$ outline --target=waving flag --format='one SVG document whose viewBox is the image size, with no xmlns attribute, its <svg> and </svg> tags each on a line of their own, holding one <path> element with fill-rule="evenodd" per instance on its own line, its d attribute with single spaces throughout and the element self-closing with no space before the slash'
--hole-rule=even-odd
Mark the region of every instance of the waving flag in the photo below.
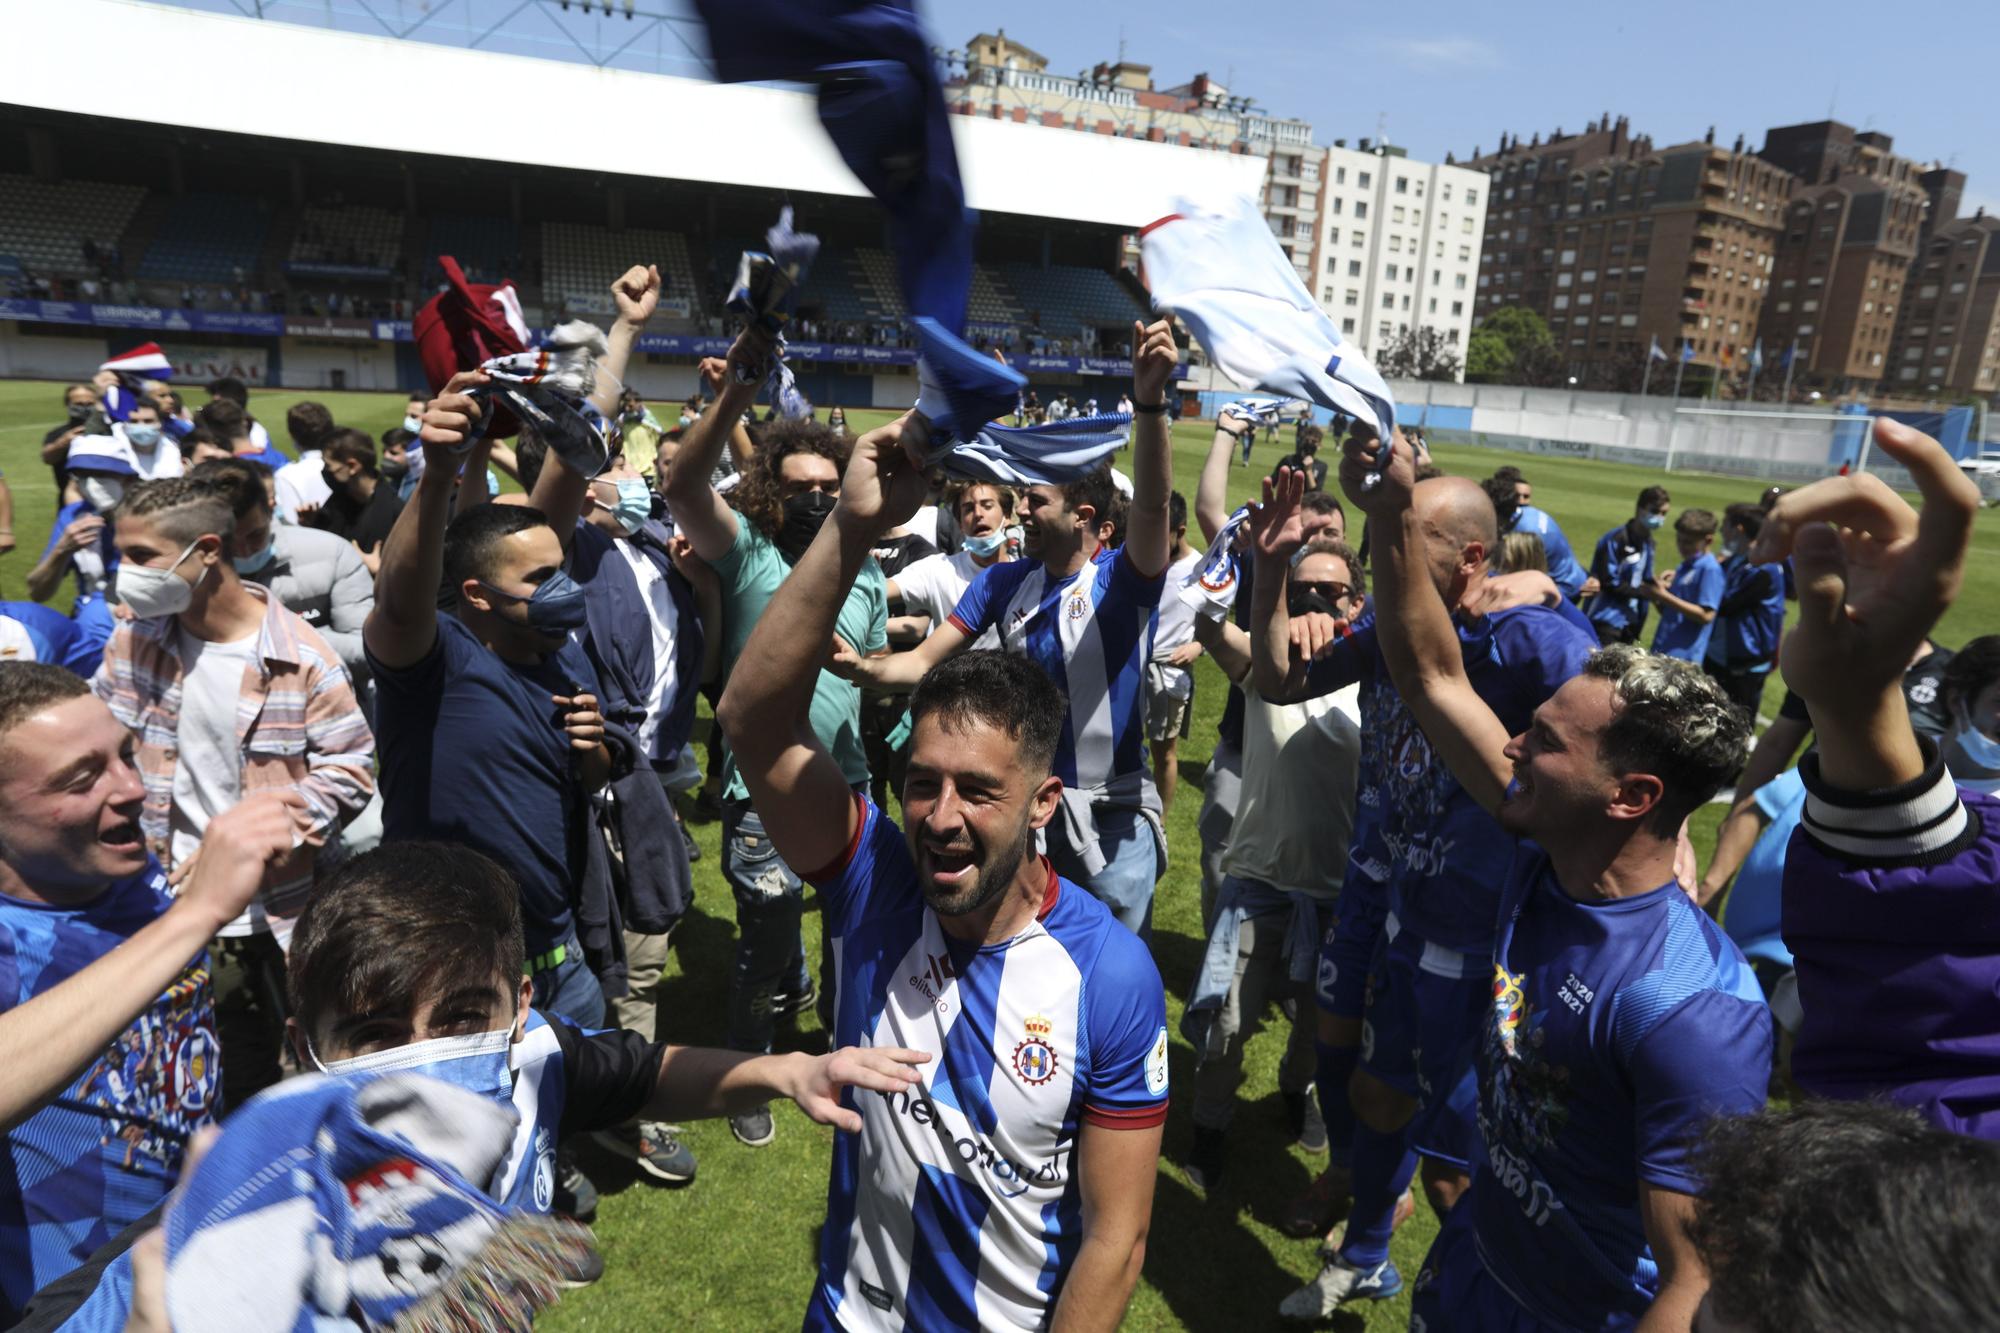
<svg viewBox="0 0 2000 1333">
<path fill-rule="evenodd" d="M 1655 334 L 1651 340 L 1649 351 L 1649 360 L 1660 361 L 1665 361 L 1669 359 L 1665 351 L 1661 347 Z"/>
<path fill-rule="evenodd" d="M 1757 338 L 1749 357 L 1749 367 L 1753 374 L 1761 371 L 1764 364 L 1764 356 L 1761 343 L 1761 338 Z"/>
<path fill-rule="evenodd" d="M 1348 343 L 1310 295 L 1251 199 L 1235 198 L 1215 204 L 1181 199 L 1175 213 L 1148 226 L 1141 238 L 1144 275 L 1157 305 L 1183 319 L 1217 367 L 1240 385 L 1290 398 L 1301 398 L 1372 424 L 1381 440 L 1390 438 L 1395 426 L 1394 404 L 1387 384 L 1355 345 Z"/>
<path fill-rule="evenodd" d="M 1680 361 L 1683 363 L 1691 362 L 1694 357 L 1694 353 L 1691 343 L 1683 337 L 1681 350 Z"/>
</svg>

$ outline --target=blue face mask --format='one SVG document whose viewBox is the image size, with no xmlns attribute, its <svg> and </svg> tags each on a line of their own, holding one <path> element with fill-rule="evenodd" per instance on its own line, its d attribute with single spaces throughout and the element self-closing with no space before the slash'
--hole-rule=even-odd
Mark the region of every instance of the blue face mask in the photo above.
<svg viewBox="0 0 2000 1333">
<path fill-rule="evenodd" d="M 1955 738 L 1960 750 L 1971 763 L 1988 772 L 2000 771 L 2000 741 L 1994 740 L 1967 720 L 1963 720 Z"/>
<path fill-rule="evenodd" d="M 482 585 L 500 598 L 526 603 L 528 624 L 534 629 L 551 637 L 565 637 L 588 624 L 584 589 L 563 570 L 558 569 L 529 596 L 524 598 L 481 581 Z"/>
<path fill-rule="evenodd" d="M 125 432 L 126 438 L 133 447 L 143 450 L 150 450 L 159 444 L 163 429 L 160 425 L 144 424 L 128 424 Z"/>
<path fill-rule="evenodd" d="M 628 534 L 636 533 L 651 516 L 653 503 L 651 491 L 643 479 L 631 478 L 615 481 L 617 496 L 615 503 L 609 507 L 620 527 Z"/>
<path fill-rule="evenodd" d="M 511 1026 L 490 1032 L 432 1039 L 344 1060 L 322 1064 L 308 1043 L 308 1053 L 321 1072 L 333 1075 L 379 1075 L 391 1073 L 412 1073 L 434 1078 L 485 1097 L 504 1101 L 511 1097 L 512 1081 L 508 1058 L 514 1030 Z"/>
<path fill-rule="evenodd" d="M 1664 524 L 1666 515 L 1659 513 L 1648 513 L 1643 516 L 1643 523 L 1649 529 L 1660 529 Z"/>
<path fill-rule="evenodd" d="M 267 541 L 266 545 L 257 552 L 249 556 L 232 557 L 232 564 L 239 574 L 250 575 L 260 572 L 272 563 L 275 556 L 275 541 Z"/>
<path fill-rule="evenodd" d="M 992 533 L 980 536 L 966 535 L 962 540 L 962 548 L 977 558 L 986 559 L 992 557 L 1002 549 L 1007 539 L 1006 530 L 998 530 Z"/>
</svg>

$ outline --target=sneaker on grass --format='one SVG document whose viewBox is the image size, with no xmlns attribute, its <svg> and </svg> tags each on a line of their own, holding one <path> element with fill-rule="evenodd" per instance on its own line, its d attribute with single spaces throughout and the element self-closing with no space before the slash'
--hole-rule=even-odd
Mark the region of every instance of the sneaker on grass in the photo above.
<svg viewBox="0 0 2000 1333">
<path fill-rule="evenodd" d="M 610 1151 L 634 1161 L 646 1174 L 672 1185 L 683 1185 L 693 1182 L 698 1168 L 694 1154 L 680 1139 L 680 1127 L 657 1122 L 642 1121 L 593 1134 L 595 1141 Z"/>
<path fill-rule="evenodd" d="M 730 1129 L 737 1140 L 746 1146 L 757 1147 L 768 1145 L 775 1137 L 774 1123 L 768 1103 L 728 1117 Z"/>
<path fill-rule="evenodd" d="M 571 1152 L 564 1146 L 558 1146 L 555 1188 L 552 1203 L 552 1211 L 580 1222 L 588 1223 L 594 1220 L 598 1205 L 598 1194 L 593 1184 L 577 1164 Z"/>
<path fill-rule="evenodd" d="M 1279 1313 L 1287 1319 L 1316 1323 L 1330 1316 L 1343 1304 L 1363 1300 L 1380 1300 L 1392 1297 L 1401 1291 L 1403 1282 L 1393 1262 L 1389 1259 L 1367 1270 L 1353 1267 L 1336 1257 L 1324 1261 L 1320 1274 L 1290 1295 L 1281 1303 Z"/>
</svg>

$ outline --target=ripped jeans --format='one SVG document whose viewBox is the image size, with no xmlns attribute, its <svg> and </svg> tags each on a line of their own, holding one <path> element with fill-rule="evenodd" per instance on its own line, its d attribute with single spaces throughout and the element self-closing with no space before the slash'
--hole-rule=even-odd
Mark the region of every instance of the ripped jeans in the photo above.
<svg viewBox="0 0 2000 1333">
<path fill-rule="evenodd" d="M 780 993 L 801 994 L 810 983 L 801 936 L 803 884 L 770 843 L 760 816 L 745 801 L 724 804 L 722 870 L 735 898 L 738 936 L 727 1007 L 727 1048 L 740 1051 L 769 1052 L 775 1031 L 773 1000 Z"/>
</svg>

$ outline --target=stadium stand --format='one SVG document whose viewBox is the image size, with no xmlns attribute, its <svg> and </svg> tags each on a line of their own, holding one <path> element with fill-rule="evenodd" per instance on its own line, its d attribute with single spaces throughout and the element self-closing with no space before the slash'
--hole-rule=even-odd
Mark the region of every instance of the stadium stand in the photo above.
<svg viewBox="0 0 2000 1333">
<path fill-rule="evenodd" d="M 299 264 L 338 264 L 394 270 L 402 249 L 404 227 L 401 217 L 385 209 L 359 206 L 309 207 L 301 212 L 288 255 L 288 262 Z"/>
<path fill-rule="evenodd" d="M 995 272 L 985 265 L 974 265 L 968 308 L 968 320 L 975 323 L 1018 326 L 1026 322 L 1025 312 Z"/>
<path fill-rule="evenodd" d="M 99 247 L 118 243 L 146 195 L 141 187 L 86 181 L 44 182 L 25 175 L 0 175 L 0 258 L 12 258 L 14 265 L 1 271 L 27 270 L 56 275 L 88 275 L 97 269 L 83 257 L 82 244 L 87 238 Z"/>
<path fill-rule="evenodd" d="M 139 278 L 172 282 L 235 282 L 256 269 L 270 220 L 264 201 L 253 198 L 215 194 L 190 194 L 172 203 L 153 236 L 139 269 Z"/>
<path fill-rule="evenodd" d="M 865 314 L 858 317 L 873 320 L 899 320 L 906 315 L 893 258 L 884 249 L 860 248 L 853 252 L 851 267 Z"/>
<path fill-rule="evenodd" d="M 529 274 L 520 270 L 523 251 L 519 230 L 509 218 L 441 215 L 433 219 L 429 229 L 425 259 L 425 284 L 431 287 L 443 279 L 434 259 L 440 255 L 451 255 L 471 280 L 490 283 L 510 278 L 524 284 L 532 280 Z"/>
<path fill-rule="evenodd" d="M 1004 263 L 997 268 L 1018 301 L 1024 323 L 1037 324 L 1043 332 L 1057 336 L 1072 336 L 1083 328 L 1127 323 L 1140 311 L 1134 299 L 1109 273 L 1099 269 L 1059 265 L 1044 267 L 1026 263 Z"/>
<path fill-rule="evenodd" d="M 632 263 L 657 263 L 662 275 L 662 299 L 686 299 L 697 316 L 704 307 L 687 240 L 682 233 L 635 228 L 615 232 L 605 227 L 552 222 L 542 226 L 542 261 L 544 300 L 574 313 L 604 315 L 614 312 L 607 281 Z"/>
</svg>

